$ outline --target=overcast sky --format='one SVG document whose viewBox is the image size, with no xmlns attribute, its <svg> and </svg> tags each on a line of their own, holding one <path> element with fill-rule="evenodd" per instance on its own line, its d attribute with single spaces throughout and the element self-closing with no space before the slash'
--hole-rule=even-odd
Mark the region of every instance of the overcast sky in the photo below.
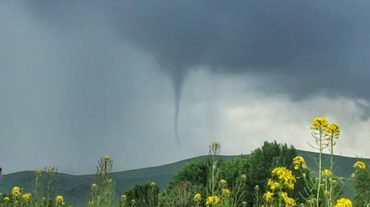
<svg viewBox="0 0 370 207">
<path fill-rule="evenodd" d="M 347 0 L 311 1 L 281 0 L 238 1 L 204 0 L 200 1 L 160 0 L 121 0 L 74 0 L 52 1 L 28 0 L 24 1 L 0 1 L 0 164 L 6 173 L 41 168 L 49 164 L 58 166 L 60 171 L 75 174 L 94 173 L 97 161 L 100 156 L 107 154 L 114 158 L 114 170 L 125 170 L 164 164 L 207 153 L 208 144 L 215 140 L 221 142 L 223 154 L 246 154 L 263 144 L 264 140 L 285 142 L 303 150 L 312 150 L 308 143 L 313 144 L 310 131 L 311 120 L 316 116 L 327 116 L 331 122 L 337 122 L 343 129 L 335 151 L 339 154 L 357 157 L 370 157 L 370 92 L 369 88 L 370 74 L 370 2 L 366 0 L 352 2 Z"/>
</svg>

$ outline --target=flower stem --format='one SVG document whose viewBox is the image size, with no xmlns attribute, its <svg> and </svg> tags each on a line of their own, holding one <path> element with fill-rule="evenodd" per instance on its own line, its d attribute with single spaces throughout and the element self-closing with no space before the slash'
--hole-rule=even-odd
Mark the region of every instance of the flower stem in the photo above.
<svg viewBox="0 0 370 207">
<path fill-rule="evenodd" d="M 317 190 L 316 203 L 316 207 L 319 207 L 320 194 L 321 182 L 321 178 L 322 162 L 322 150 L 323 152 L 322 141 L 323 130 L 321 127 L 320 131 L 319 144 L 319 164 L 318 169 L 319 167 L 318 174 L 318 185 Z"/>
</svg>

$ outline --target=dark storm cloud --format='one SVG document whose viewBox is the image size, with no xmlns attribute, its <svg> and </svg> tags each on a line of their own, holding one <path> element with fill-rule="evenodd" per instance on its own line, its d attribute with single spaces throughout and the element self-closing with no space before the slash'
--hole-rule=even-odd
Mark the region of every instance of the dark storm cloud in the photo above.
<svg viewBox="0 0 370 207">
<path fill-rule="evenodd" d="M 172 78 L 177 99 L 180 97 L 181 87 L 188 72 L 199 66 L 207 67 L 210 71 L 219 73 L 238 74 L 246 73 L 267 76 L 272 83 L 266 83 L 266 90 L 279 90 L 295 97 L 303 97 L 319 90 L 327 91 L 332 94 L 359 97 L 370 99 L 370 93 L 365 84 L 370 78 L 370 17 L 368 10 L 370 2 L 363 0 L 353 2 L 345 0 L 313 1 L 300 1 L 290 0 L 276 1 L 272 0 L 250 1 L 241 0 L 231 1 L 211 0 L 195 1 L 165 0 L 153 1 L 149 0 L 101 1 L 96 0 L 64 1 L 52 1 L 30 0 L 25 4 L 31 13 L 54 28 L 72 31 L 88 23 L 99 21 L 104 25 L 96 30 L 110 30 L 153 55 L 163 68 Z"/>
<path fill-rule="evenodd" d="M 33 0 L 27 2 L 27 6 L 33 14 L 54 27 L 73 30 L 89 22 L 101 21 L 105 24 L 101 29 L 112 30 L 125 39 L 152 54 L 161 65 L 162 69 L 170 75 L 174 83 L 176 101 L 180 100 L 181 87 L 188 72 L 201 65 L 216 73 L 238 74 L 247 73 L 269 77 L 264 89 L 268 91 L 286 93 L 295 98 L 301 98 L 319 91 L 325 91 L 332 95 L 340 95 L 370 99 L 370 94 L 366 83 L 370 78 L 370 15 L 368 11 L 370 2 L 366 1 L 353 2 L 344 0 L 316 1 L 299 1 L 291 0 L 275 1 L 271 0 L 253 1 L 238 0 L 233 2 L 214 0 L 192 1 L 167 0 L 153 1 L 148 0 L 136 1 L 132 0 L 120 1 L 47 1 Z"/>
<path fill-rule="evenodd" d="M 189 71 L 198 66 L 204 66 L 215 72 L 235 74 L 246 73 L 261 75 L 267 75 L 274 83 L 266 83 L 268 89 L 277 88 L 295 97 L 302 97 L 320 90 L 326 90 L 337 95 L 354 96 L 370 99 L 370 92 L 366 86 L 370 78 L 370 58 L 370 16 L 368 12 L 370 5 L 369 1 L 296 1 L 292 0 L 276 1 L 263 0 L 259 1 L 174 1 L 170 0 L 154 1 L 125 1 L 120 7 L 116 8 L 120 18 L 120 26 L 122 35 L 148 51 L 162 64 L 163 69 L 169 71 L 176 80 L 180 80 Z"/>
</svg>

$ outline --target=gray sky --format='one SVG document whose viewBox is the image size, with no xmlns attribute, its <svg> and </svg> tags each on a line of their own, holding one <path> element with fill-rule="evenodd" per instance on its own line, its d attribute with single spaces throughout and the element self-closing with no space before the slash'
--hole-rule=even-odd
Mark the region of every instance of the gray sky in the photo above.
<svg viewBox="0 0 370 207">
<path fill-rule="evenodd" d="M 275 140 L 295 145 L 298 149 L 311 150 L 310 123 L 314 116 L 325 116 L 342 126 L 343 133 L 336 150 L 337 154 L 369 157 L 370 91 L 367 86 L 370 79 L 370 18 L 369 10 L 370 2 L 363 0 L 355 3 L 345 0 L 316 1 L 274 0 L 250 1 L 230 1 L 131 0 L 121 1 L 79 0 L 51 1 L 30 0 L 26 1 L 0 1 L 0 164 L 6 172 L 40 168 L 49 164 L 57 165 L 61 171 L 74 174 L 93 173 L 98 158 L 106 153 L 113 157 L 115 171 L 163 164 L 207 153 L 208 145 L 212 140 L 218 140 L 223 146 L 223 154 L 234 154 L 248 153 L 266 140 Z M 181 145 L 181 150 L 176 141 L 176 124 Z"/>
</svg>

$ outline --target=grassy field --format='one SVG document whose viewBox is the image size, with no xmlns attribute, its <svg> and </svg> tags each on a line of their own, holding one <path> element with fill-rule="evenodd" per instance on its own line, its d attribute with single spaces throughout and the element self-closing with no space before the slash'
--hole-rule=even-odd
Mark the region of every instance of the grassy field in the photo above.
<svg viewBox="0 0 370 207">
<path fill-rule="evenodd" d="M 173 175 L 185 165 L 189 161 L 197 159 L 203 160 L 207 159 L 207 155 L 198 157 L 160 166 L 111 173 L 115 184 L 115 189 L 120 190 L 115 192 L 117 195 L 121 195 L 124 191 L 137 184 L 142 184 L 154 181 L 157 183 L 161 190 L 164 190 L 168 185 Z M 77 176 L 68 174 L 58 173 L 55 177 L 56 192 L 61 194 L 74 206 L 85 206 L 88 199 L 88 194 L 91 183 L 96 179 L 96 175 L 81 175 Z M 1 183 L 1 192 L 5 192 L 8 191 L 16 184 L 23 187 L 25 191 L 30 191 L 34 177 L 34 172 L 30 171 L 24 171 L 5 175 Z M 353 172 L 353 163 L 356 162 L 357 158 L 353 158 L 341 156 L 335 156 L 334 161 L 336 163 L 334 169 L 336 175 L 345 178 L 349 178 Z M 316 163 L 317 153 L 298 150 L 298 154 L 305 157 L 308 165 L 312 169 L 316 169 Z M 349 182 L 346 186 L 344 194 L 348 197 L 353 198 L 353 191 Z M 222 156 L 222 159 L 226 160 L 234 158 L 238 156 Z M 324 154 L 324 166 L 328 164 L 328 156 Z"/>
</svg>

